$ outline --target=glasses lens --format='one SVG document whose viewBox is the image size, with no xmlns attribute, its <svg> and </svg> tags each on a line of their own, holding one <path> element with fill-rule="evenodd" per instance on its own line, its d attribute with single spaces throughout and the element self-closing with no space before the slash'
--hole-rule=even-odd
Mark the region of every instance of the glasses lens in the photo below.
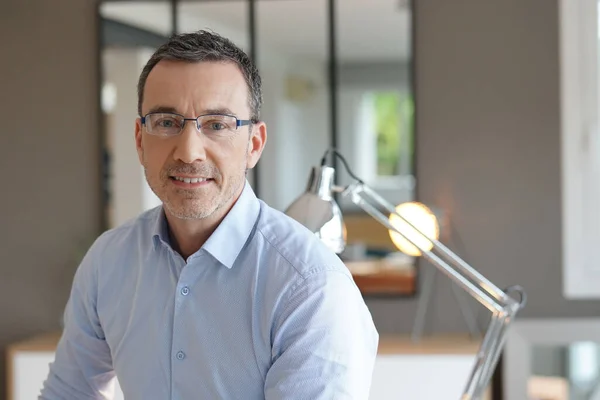
<svg viewBox="0 0 600 400">
<path fill-rule="evenodd" d="M 182 117 L 174 114 L 162 113 L 158 113 L 154 114 L 149 114 L 146 119 L 146 124 L 148 132 L 152 134 L 159 135 L 170 136 L 179 134 L 182 128 L 184 122 Z"/>
<path fill-rule="evenodd" d="M 205 135 L 212 136 L 219 136 L 230 135 L 236 131 L 237 125 L 237 121 L 235 117 L 223 115 L 206 115 L 199 118 L 199 123 L 201 130 Z"/>
</svg>

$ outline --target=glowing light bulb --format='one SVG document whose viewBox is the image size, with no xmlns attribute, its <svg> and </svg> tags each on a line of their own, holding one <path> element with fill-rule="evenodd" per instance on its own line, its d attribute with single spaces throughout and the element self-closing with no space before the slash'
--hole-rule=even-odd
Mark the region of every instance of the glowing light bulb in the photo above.
<svg viewBox="0 0 600 400">
<path fill-rule="evenodd" d="M 402 218 L 394 214 L 390 214 L 389 221 L 401 234 L 392 230 L 389 230 L 390 237 L 395 246 L 402 252 L 411 256 L 419 256 L 423 253 L 418 248 L 428 251 L 432 249 L 433 244 L 429 239 L 437 240 L 439 237 L 439 225 L 436 217 L 432 211 L 422 203 L 414 202 L 407 202 L 397 206 L 395 210 Z M 420 231 L 418 231 L 401 219 L 403 218 Z M 407 238 L 419 246 L 414 246 Z"/>
</svg>

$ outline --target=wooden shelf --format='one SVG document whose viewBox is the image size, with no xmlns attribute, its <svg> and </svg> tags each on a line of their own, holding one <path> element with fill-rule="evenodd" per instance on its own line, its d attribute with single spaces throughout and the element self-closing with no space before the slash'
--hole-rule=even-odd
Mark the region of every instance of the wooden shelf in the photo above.
<svg viewBox="0 0 600 400">
<path fill-rule="evenodd" d="M 347 244 L 362 244 L 370 248 L 384 249 L 390 251 L 398 251 L 391 239 L 388 229 L 378 221 L 366 213 L 361 212 L 354 214 L 344 214 L 344 222 L 346 226 L 347 234 Z"/>
<path fill-rule="evenodd" d="M 43 351 L 54 352 L 59 341 L 61 336 L 61 331 L 56 331 L 35 336 L 13 344 L 8 346 L 8 350 L 12 352 L 38 352 Z"/>
<path fill-rule="evenodd" d="M 392 265 L 381 259 L 379 260 L 345 262 L 352 273 L 355 281 L 364 296 L 374 295 L 408 296 L 416 294 L 416 274 L 414 265 Z M 348 244 L 361 244 L 367 248 L 393 252 L 398 251 L 390 237 L 389 232 L 385 226 L 366 213 L 344 214 L 344 223 L 346 224 Z"/>
<path fill-rule="evenodd" d="M 395 266 L 391 265 L 382 259 L 377 260 L 365 261 L 346 261 L 345 263 L 351 272 L 356 283 L 363 295 L 397 295 L 402 296 L 411 295 L 416 292 L 416 278 L 415 267 L 411 265 L 403 266 Z"/>
<path fill-rule="evenodd" d="M 461 334 L 446 334 L 440 335 L 424 336 L 416 342 L 412 340 L 410 336 L 388 335 L 381 335 L 379 343 L 378 354 L 443 354 L 447 355 L 451 354 L 455 355 L 476 354 L 481 344 L 481 339 L 474 339 L 467 335 Z"/>
</svg>

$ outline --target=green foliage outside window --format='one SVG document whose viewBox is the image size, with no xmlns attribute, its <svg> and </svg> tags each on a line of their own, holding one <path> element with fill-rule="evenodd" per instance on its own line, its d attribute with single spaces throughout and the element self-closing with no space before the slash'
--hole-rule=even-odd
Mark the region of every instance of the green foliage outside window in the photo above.
<svg viewBox="0 0 600 400">
<path fill-rule="evenodd" d="M 380 92 L 373 95 L 375 113 L 375 132 L 377 136 L 377 176 L 393 176 L 406 173 L 412 173 L 412 171 L 401 171 L 400 164 L 402 156 L 411 158 L 408 160 L 404 160 L 404 165 L 412 165 L 413 147 L 413 102 L 412 97 L 408 94 L 397 92 Z"/>
</svg>

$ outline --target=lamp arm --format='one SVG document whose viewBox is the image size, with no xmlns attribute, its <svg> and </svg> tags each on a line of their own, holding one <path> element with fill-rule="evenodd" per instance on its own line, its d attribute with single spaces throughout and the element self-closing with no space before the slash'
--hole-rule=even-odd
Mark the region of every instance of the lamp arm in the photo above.
<svg viewBox="0 0 600 400">
<path fill-rule="evenodd" d="M 357 181 L 341 190 L 342 196 L 349 196 L 354 204 L 360 207 L 387 228 L 396 232 L 420 250 L 423 256 L 438 269 L 492 312 L 492 318 L 476 357 L 475 363 L 461 399 L 466 400 L 480 400 L 484 394 L 498 361 L 505 339 L 507 328 L 526 301 L 526 296 L 524 290 L 517 286 L 502 290 L 495 285 L 445 246 L 437 240 L 428 237 L 411 223 L 396 212 L 395 207 L 380 196 L 373 190 L 361 181 Z M 382 208 L 398 217 L 417 233 L 428 240 L 432 245 L 432 250 L 425 249 L 390 223 L 388 217 L 379 210 Z M 516 300 L 507 293 L 516 292 L 520 294 L 520 301 Z"/>
</svg>

